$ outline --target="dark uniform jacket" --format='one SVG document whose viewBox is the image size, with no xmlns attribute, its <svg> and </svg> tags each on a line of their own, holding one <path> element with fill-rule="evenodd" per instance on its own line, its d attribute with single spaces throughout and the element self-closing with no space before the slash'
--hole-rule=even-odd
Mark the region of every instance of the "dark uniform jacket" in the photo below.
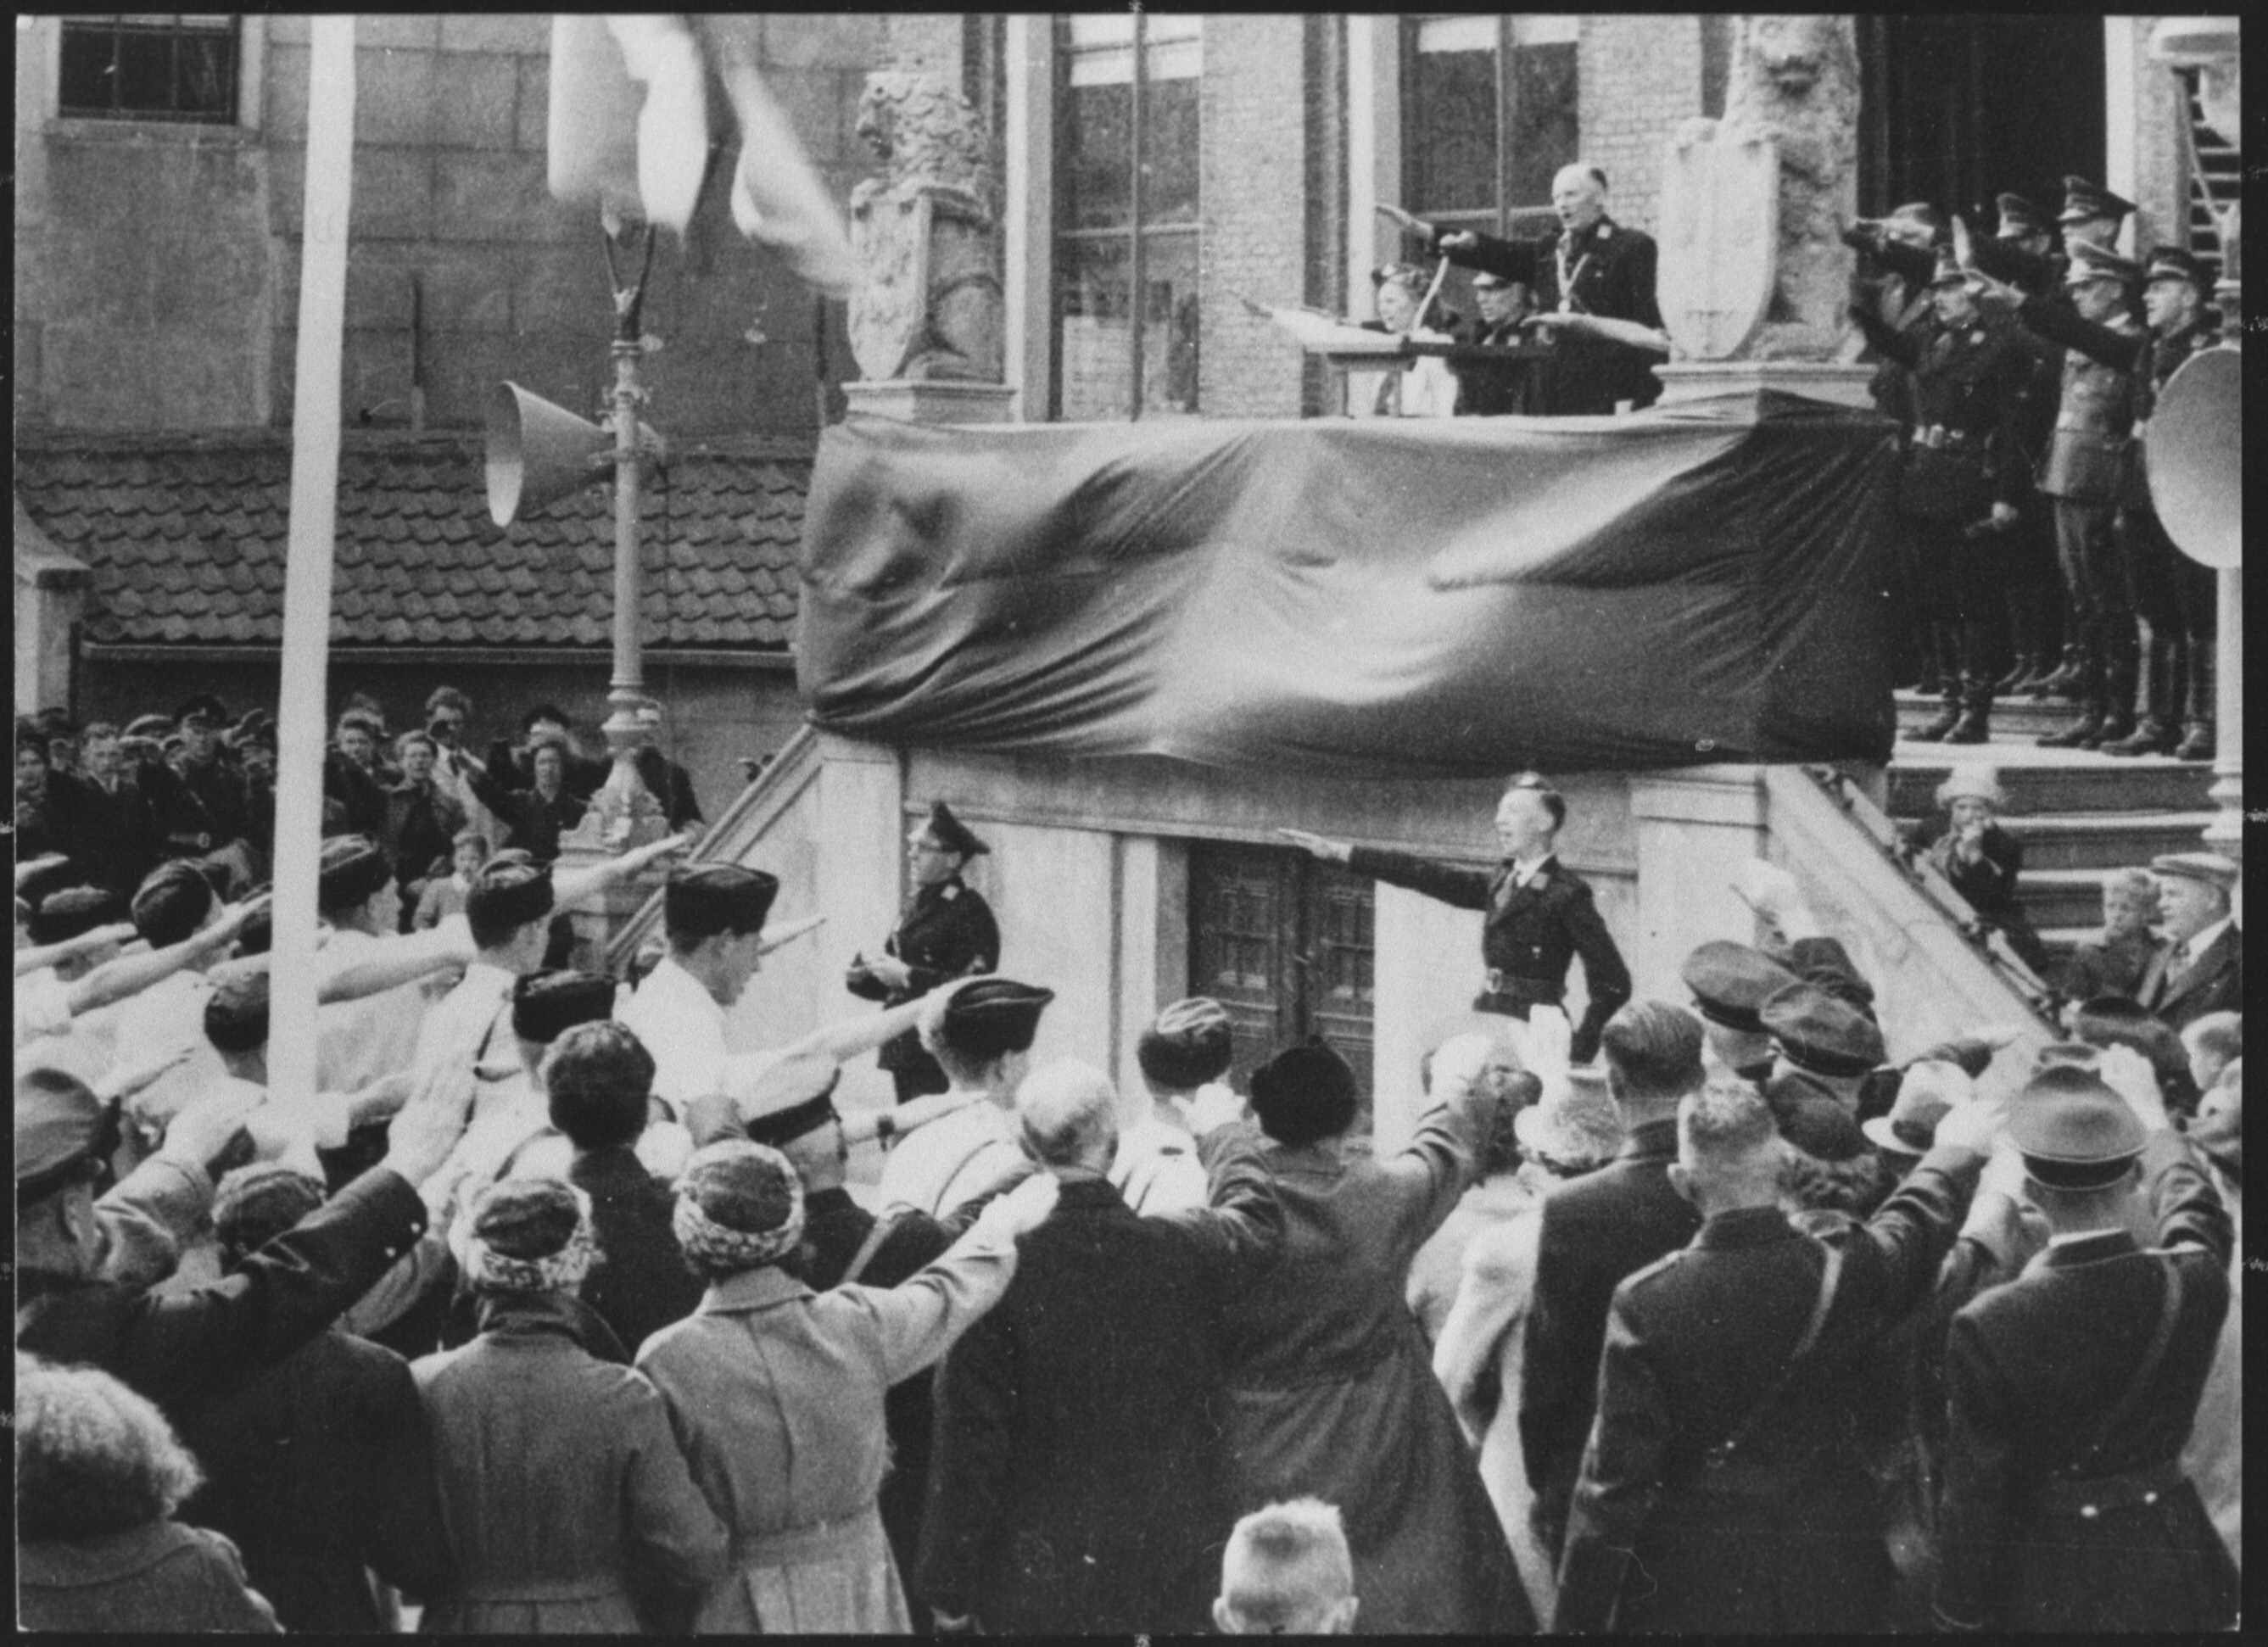
<svg viewBox="0 0 2268 1647">
<path fill-rule="evenodd" d="M 671 1225 L 674 1198 L 669 1187 L 653 1178 L 629 1145 L 578 1154 L 569 1169 L 569 1180 L 589 1195 L 599 1256 L 581 1288 L 580 1300 L 606 1321 L 622 1345 L 633 1354 L 651 1334 L 692 1314 L 703 1298 L 706 1283 L 687 1267 Z"/>
<path fill-rule="evenodd" d="M 968 974 L 992 973 L 998 964 L 1001 937 L 990 906 L 957 876 L 918 889 L 909 910 L 885 945 L 885 952 L 906 963 L 910 975 L 905 989 L 891 989 L 865 970 L 854 967 L 845 981 L 852 994 L 894 1007 L 924 996 L 946 982 Z M 879 1054 L 879 1067 L 887 1070 L 935 1069 L 934 1062 L 920 1045 L 917 1032 L 909 1030 L 886 1042 Z"/>
<path fill-rule="evenodd" d="M 2231 1223 L 2208 1176 L 2174 1133 L 2159 1131 L 2142 1157 L 2161 1249 L 2146 1253 L 2124 1230 L 2051 1246 L 2014 1283 L 1985 1291 L 1954 1318 L 1947 1348 L 1949 1425 L 1936 1607 L 1941 1626 L 2060 1633 L 2132 1630 L 2173 1633 L 2233 1629 L 2238 1599 L 2235 1570 L 2179 1466 L 2230 1302 Z M 2138 1383 L 2175 1268 L 2181 1274 L 2180 1308 L 2154 1372 Z"/>
<path fill-rule="evenodd" d="M 1872 346 L 1908 371 L 1909 429 L 1896 504 L 1900 512 L 1916 519 L 1967 523 L 1985 517 L 1995 502 L 2018 506 L 2031 489 L 2021 423 L 2030 373 L 2029 362 L 2005 324 L 1983 319 L 1956 329 L 1937 325 L 1897 332 L 1865 310 L 1852 311 Z"/>
<path fill-rule="evenodd" d="M 2074 312 L 2036 298 L 2026 298 L 2017 307 L 2017 318 L 2034 333 L 2066 345 L 2056 423 L 2038 489 L 2045 495 L 2079 503 L 2113 504 L 2124 501 L 2129 494 L 2132 435 L 2137 406 L 2132 360 L 2115 365 L 2077 345 L 2078 336 L 2102 334 L 2139 346 L 2143 329 L 2122 312 L 2110 327 L 2088 326 L 2084 335 L 2070 330 L 2074 322 L 2085 326 Z"/>
<path fill-rule="evenodd" d="M 1868 1223 L 1835 1220 L 1825 1236 L 1805 1234 L 1777 1207 L 1751 1208 L 1709 1218 L 1690 1246 L 1627 1278 L 1615 1293 L 1599 1376 L 1599 1410 L 1571 1514 L 1553 1629 L 1576 1632 L 1857 1633 L 1881 1627 L 1893 1572 L 1859 1446 L 1851 1384 L 1880 1357 L 1888 1332 L 1929 1294 L 1983 1162 L 1973 1152 L 1933 1151 Z M 1814 1347 L 1793 1379 L 1781 1380 L 1821 1298 L 1830 1243 L 1842 1250 L 1840 1279 Z M 1738 1437 L 1730 1455 L 1712 1462 L 1712 1452 Z"/>
<path fill-rule="evenodd" d="M 2233 925 L 2224 929 L 2179 978 L 2169 983 L 2167 974 L 2174 947 L 2170 941 L 2160 945 L 2144 975 L 2137 999 L 2164 1022 L 2178 1031 L 2211 1012 L 2243 1010 L 2241 932 Z"/>
<path fill-rule="evenodd" d="M 1565 295 L 1573 312 L 1660 327 L 1661 321 L 1656 298 L 1657 245 L 1652 238 L 1603 217 L 1585 233 L 1572 238 L 1564 230 L 1547 238 L 1507 239 L 1483 234 L 1473 248 L 1442 252 L 1453 262 L 1529 284 L 1539 311 L 1558 310 Z M 1629 400 L 1638 408 L 1650 406 L 1661 392 L 1651 368 L 1657 357 L 1609 340 L 1568 335 L 1557 338 L 1542 366 L 1541 413 L 1547 415 L 1611 415 L 1618 401 Z"/>
<path fill-rule="evenodd" d="M 1490 871 L 1357 846 L 1348 862 L 1352 871 L 1421 893 L 1457 908 L 1484 911 L 1483 960 L 1491 974 L 1491 986 L 1473 1003 L 1475 1009 L 1524 1017 L 1535 1004 L 1558 1004 L 1565 998 L 1566 969 L 1575 955 L 1583 958 L 1589 1002 L 1584 1018 L 1572 1035 L 1571 1057 L 1578 1063 L 1592 1061 L 1605 1022 L 1631 996 L 1631 975 L 1598 911 L 1587 882 L 1551 857 L 1545 859 L 1525 887 L 1513 887 L 1509 862 Z"/>
<path fill-rule="evenodd" d="M 1459 383 L 1456 415 L 1538 415 L 1542 406 L 1539 372 L 1549 350 L 1523 332 L 1516 320 L 1492 327 L 1478 318 L 1460 324 L 1453 334 L 1455 342 L 1468 349 L 1521 349 L 1525 357 L 1491 357 L 1454 353 L 1448 358 L 1449 369 Z"/>
<path fill-rule="evenodd" d="M 203 762 L 186 761 L 179 776 L 183 784 L 196 797 L 210 823 L 212 843 L 217 848 L 235 841 L 253 839 L 254 829 L 245 776 L 233 761 L 217 754 Z"/>
<path fill-rule="evenodd" d="M 225 1277 L 186 1290 L 161 1293 L 105 1283 L 64 1280 L 26 1271 L 20 1276 L 17 1347 L 49 1361 L 99 1367 L 151 1400 L 177 1424 L 230 1393 L 313 1337 L 371 1289 L 427 1228 L 426 1205 L 416 1189 L 391 1170 L 375 1169 L 359 1177 L 298 1225 L 263 1246 Z"/>
<path fill-rule="evenodd" d="M 1234 1297 L 1276 1251 L 1285 1217 L 1256 1155 L 1224 1151 L 1218 1133 L 1200 1144 L 1215 1174 L 1212 1208 L 1166 1217 L 1138 1217 L 1105 1180 L 1069 1180 L 1049 1220 L 1020 1240 L 1020 1268 L 1005 1295 L 948 1354 L 937 1378 L 937 1436 L 914 1589 L 947 1614 L 974 1614 L 987 1633 L 1202 1632 L 1233 1518 L 1219 1412 L 1223 1343 Z"/>
<path fill-rule="evenodd" d="M 183 1425 L 182 1437 L 206 1470 L 207 1482 L 181 1509 L 182 1519 L 225 1533 L 241 1551 L 250 1585 L 269 1601 L 288 1632 L 375 1634 L 386 1630 L 364 1568 L 416 1597 L 434 1593 L 447 1579 L 447 1563 L 429 1441 L 407 1363 L 390 1351 L 332 1327 Z"/>
<path fill-rule="evenodd" d="M 2080 356 L 2104 371 L 2124 371 L 2129 377 L 2133 432 L 2142 435 L 2159 393 L 2175 371 L 2195 354 L 2220 342 L 2216 328 L 2198 321 L 2167 337 L 2131 325 L 2114 327 L 2090 322 L 2067 309 L 2028 300 L 2018 312 L 2029 329 L 2065 348 L 2068 357 Z M 2124 491 L 2118 500 L 2130 506 L 2147 506 L 2149 500 L 2139 441 L 2131 450 Z"/>
<path fill-rule="evenodd" d="M 1535 1493 L 1536 1529 L 1550 1554 L 1556 1557 L 1594 1413 L 1599 1359 L 1614 1290 L 1627 1276 L 1687 1244 L 1700 1225 L 1699 1213 L 1671 1185 L 1666 1169 L 1677 1154 L 1675 1121 L 1665 1119 L 1636 1128 L 1612 1162 L 1596 1173 L 1554 1186 L 1542 1202 L 1533 1296 L 1523 1344 L 1518 1420 L 1527 1474 Z"/>
</svg>

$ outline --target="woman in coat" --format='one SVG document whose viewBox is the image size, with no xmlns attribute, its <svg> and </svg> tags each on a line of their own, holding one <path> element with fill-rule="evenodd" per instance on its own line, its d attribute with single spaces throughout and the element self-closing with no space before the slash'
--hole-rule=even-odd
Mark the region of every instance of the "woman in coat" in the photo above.
<svg viewBox="0 0 2268 1647">
<path fill-rule="evenodd" d="M 113 1377 L 92 1368 L 53 1366 L 18 1352 L 14 1414 L 18 1516 L 18 1628 L 32 1632 L 168 1633 L 189 1631 L 277 1632 L 274 1611 L 248 1584 L 238 1550 L 224 1536 L 173 1520 L 173 1511 L 200 1483 L 199 1467 L 154 1405 Z"/>
<path fill-rule="evenodd" d="M 725 1571 L 727 1536 L 692 1480 L 660 1398 L 640 1373 L 599 1358 L 584 1347 L 574 1295 L 595 1255 L 586 1195 L 556 1180 L 511 1179 L 483 1190 L 472 1207 L 466 1278 L 478 1299 L 481 1333 L 469 1345 L 421 1358 L 411 1366 L 430 1426 L 455 1584 L 427 1606 L 420 1628 L 432 1634 L 635 1633 L 643 1621 L 633 1595 L 656 1605 L 648 1616 L 659 1621 L 667 1603 L 690 1599 Z"/>
<path fill-rule="evenodd" d="M 1602 1084 L 1587 1075 L 1578 1080 L 1558 1077 L 1540 1104 L 1518 1111 L 1512 1122 L 1523 1160 L 1513 1178 L 1528 1197 L 1520 1213 L 1480 1232 L 1463 1254 L 1461 1281 L 1436 1343 L 1432 1364 L 1469 1443 L 1477 1447 L 1480 1474 L 1513 1555 L 1526 1593 L 1537 1618 L 1548 1617 L 1556 1585 L 1551 1555 L 1537 1537 L 1529 1517 L 1535 1496 L 1526 1472 L 1518 1424 L 1523 1343 L 1536 1268 L 1542 1199 L 1552 1184 L 1596 1170 L 1614 1158 L 1624 1140 L 1619 1114 Z"/>
<path fill-rule="evenodd" d="M 1382 1633 L 1529 1633 L 1535 1626 L 1504 1536 L 1403 1292 L 1412 1256 L 1454 1206 L 1472 1174 L 1471 1121 L 1458 1108 L 1437 1102 L 1403 1151 L 1379 1159 L 1351 1153 L 1345 1140 L 1358 1109 L 1354 1076 L 1335 1050 L 1314 1042 L 1291 1048 L 1253 1073 L 1250 1101 L 1262 1131 L 1256 1156 L 1270 1170 L 1288 1224 L 1282 1254 L 1239 1303 L 1228 1351 L 1225 1409 L 1235 1509 L 1244 1514 L 1270 1503 L 1310 1496 L 1340 1506 L 1351 1548 L 1365 1629 Z M 1488 1052 L 1484 1037 L 1452 1040 L 1434 1055 L 1434 1092 L 1465 1098 Z"/>
<path fill-rule="evenodd" d="M 660 1392 L 701 1489 L 730 1531 L 733 1569 L 702 1598 L 692 1628 L 700 1634 L 911 1633 L 910 1619 L 876 1503 L 889 1457 L 883 1400 L 891 1386 L 932 1364 L 999 1298 L 1016 1269 L 1015 1236 L 1043 1221 L 1055 1199 L 1056 1180 L 1040 1173 L 989 1205 L 969 1232 L 931 1265 L 895 1289 L 847 1284 L 817 1294 L 781 1265 L 797 1253 L 804 1231 L 804 1188 L 788 1158 L 765 1145 L 733 1138 L 698 1151 L 679 1181 L 673 1228 L 689 1264 L 711 1283 L 696 1314 L 656 1334 L 639 1353 L 638 1365 Z"/>
</svg>

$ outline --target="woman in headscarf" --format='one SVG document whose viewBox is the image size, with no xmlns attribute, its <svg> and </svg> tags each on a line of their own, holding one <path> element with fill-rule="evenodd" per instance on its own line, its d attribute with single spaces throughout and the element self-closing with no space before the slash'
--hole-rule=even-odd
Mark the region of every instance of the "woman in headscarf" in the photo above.
<svg viewBox="0 0 2268 1647">
<path fill-rule="evenodd" d="M 1928 849 L 1929 860 L 1971 906 L 1986 929 L 2001 931 L 2020 958 L 2036 973 L 2046 976 L 2051 964 L 2018 898 L 2016 888 L 2023 858 L 2022 844 L 1998 822 L 1998 816 L 2010 804 L 1992 767 L 1974 766 L 1955 768 L 1935 790 L 1935 799 L 1946 814 L 1946 827 Z"/>
<path fill-rule="evenodd" d="M 850 1284 L 816 1294 L 784 1265 L 797 1254 L 804 1230 L 804 1187 L 788 1157 L 766 1145 L 733 1138 L 697 1151 L 679 1181 L 672 1227 L 688 1264 L 710 1283 L 696 1313 L 657 1333 L 641 1350 L 637 1364 L 659 1391 L 703 1493 L 730 1530 L 733 1570 L 703 1598 L 692 1626 L 700 1634 L 911 1633 L 910 1620 L 876 1503 L 889 1461 L 883 1401 L 889 1386 L 933 1364 L 1002 1294 L 1016 1269 L 1015 1237 L 1042 1222 L 1054 1204 L 1057 1180 L 1042 1173 L 989 1204 L 967 1234 L 927 1268 L 891 1290 Z"/>
<path fill-rule="evenodd" d="M 1621 1149 L 1625 1129 L 1602 1077 L 1587 1070 L 1556 1076 L 1538 1104 L 1519 1110 L 1510 1121 L 1521 1159 L 1514 1179 L 1528 1197 L 1517 1215 L 1479 1233 L 1463 1254 L 1462 1279 L 1435 1347 L 1432 1364 L 1469 1442 L 1477 1446 L 1480 1474 L 1517 1563 L 1522 1584 L 1537 1618 L 1548 1616 L 1556 1587 L 1552 1560 L 1530 1524 L 1534 1494 L 1526 1472 L 1518 1424 L 1524 1335 L 1535 1276 L 1542 1198 L 1553 1184 L 1597 1170 Z"/>
<path fill-rule="evenodd" d="M 465 1277 L 478 1301 L 480 1335 L 466 1346 L 419 1359 L 412 1367 L 431 1435 L 455 1585 L 425 1608 L 420 1629 L 433 1634 L 620 1633 L 680 1621 L 672 1606 L 688 1601 L 725 1571 L 727 1536 L 690 1476 L 660 1398 L 641 1373 L 593 1356 L 579 1339 L 590 1318 L 572 1306 L 595 1254 L 588 1196 L 579 1188 L 554 1180 L 510 1179 L 482 1190 L 472 1207 Z"/>
<path fill-rule="evenodd" d="M 1464 1036 L 1447 1043 L 1433 1057 L 1432 1104 L 1403 1151 L 1377 1158 L 1350 1150 L 1347 1136 L 1359 1112 L 1356 1080 L 1343 1057 L 1320 1041 L 1292 1046 L 1253 1072 L 1250 1103 L 1263 1136 L 1248 1145 L 1270 1172 L 1288 1222 L 1282 1254 L 1239 1302 L 1228 1349 L 1224 1408 L 1237 1511 L 1306 1496 L 1339 1505 L 1344 1517 L 1366 1629 L 1384 1633 L 1532 1633 L 1535 1624 L 1498 1520 L 1403 1295 L 1411 1258 L 1454 1205 L 1473 1175 L 1475 1151 L 1469 1094 L 1490 1048 L 1485 1036 Z"/>
<path fill-rule="evenodd" d="M 225 1536 L 173 1521 L 173 1512 L 200 1483 L 200 1468 L 153 1404 L 107 1373 L 92 1368 L 54 1366 L 19 1352 L 16 1359 L 15 1448 L 18 1492 L 18 1628 L 33 1632 L 171 1633 L 184 1631 L 277 1632 L 276 1618 L 264 1598 L 249 1588 L 239 1551 Z"/>
</svg>

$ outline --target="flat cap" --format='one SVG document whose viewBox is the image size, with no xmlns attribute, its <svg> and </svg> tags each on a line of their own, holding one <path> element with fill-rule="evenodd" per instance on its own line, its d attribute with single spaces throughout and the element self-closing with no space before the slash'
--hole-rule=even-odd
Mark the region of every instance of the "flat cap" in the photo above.
<svg viewBox="0 0 2268 1647">
<path fill-rule="evenodd" d="M 48 893 L 39 901 L 27 925 L 27 933 L 34 945 L 63 942 L 102 926 L 116 923 L 127 917 L 127 908 L 118 894 L 103 888 L 82 886 L 64 887 Z"/>
<path fill-rule="evenodd" d="M 1846 1077 L 1864 1075 L 1883 1061 L 1885 1047 L 1880 1029 L 1861 1011 L 1814 983 L 1800 982 L 1784 988 L 1767 999 L 1759 1010 L 1759 1018 L 1791 1062 L 1821 1075 Z"/>
<path fill-rule="evenodd" d="M 939 1036 L 944 1044 L 971 1058 L 990 1058 L 1030 1048 L 1043 1009 L 1055 998 L 1054 991 L 1003 978 L 985 976 L 957 990 L 944 1007 L 939 1021 Z"/>
<path fill-rule="evenodd" d="M 2081 177 L 2068 174 L 2064 180 L 2066 199 L 2058 221 L 2066 224 L 2099 218 L 2122 219 L 2136 211 L 2135 205 L 2105 187 Z"/>
<path fill-rule="evenodd" d="M 832 1098 L 841 1076 L 840 1065 L 821 1054 L 780 1059 L 755 1080 L 739 1103 L 747 1138 L 777 1149 L 839 1118 Z"/>
<path fill-rule="evenodd" d="M 1171 1090 L 1188 1090 L 1215 1078 L 1227 1068 L 1233 1055 L 1233 1026 L 1226 1007 L 1211 997 L 1189 997 L 1170 1004 L 1142 1034 L 1137 1047 L 1138 1063 L 1146 1078 Z"/>
<path fill-rule="evenodd" d="M 725 933 L 742 934 L 760 932 L 780 887 L 777 876 L 732 864 L 680 864 L 666 878 L 664 903 L 666 930 L 674 937 L 697 938 Z"/>
<path fill-rule="evenodd" d="M 382 848 L 368 835 L 345 834 L 324 841 L 319 857 L 318 910 L 323 915 L 336 915 L 361 905 L 393 879 L 393 867 Z"/>
<path fill-rule="evenodd" d="M 2170 245 L 2161 245 L 2150 249 L 2145 263 L 2145 283 L 2154 283 L 2161 280 L 2183 280 L 2193 285 L 2201 295 L 2210 296 L 2213 287 L 2213 278 L 2206 265 L 2187 249 Z"/>
<path fill-rule="evenodd" d="M 569 969 L 545 969 L 519 978 L 513 987 L 512 1017 L 514 1033 L 523 1040 L 548 1046 L 574 1026 L 611 1018 L 615 1003 L 616 985 L 609 976 Z"/>
<path fill-rule="evenodd" d="M 194 719 L 217 727 L 225 724 L 228 717 L 221 700 L 210 694 L 199 694 L 189 698 L 175 710 L 173 718 L 179 724 L 185 725 Z"/>
<path fill-rule="evenodd" d="M 989 845 L 961 822 L 943 800 L 933 803 L 924 827 L 926 833 L 942 849 L 966 857 L 983 855 L 990 851 Z"/>
<path fill-rule="evenodd" d="M 118 1142 L 118 1107 L 103 1103 L 84 1083 L 63 1070 L 36 1067 L 16 1077 L 14 1105 L 15 1185 L 19 1209 L 46 1198 L 76 1178 L 84 1164 L 107 1155 Z"/>
<path fill-rule="evenodd" d="M 2147 1140 L 2141 1122 L 2126 1103 L 2095 1071 L 2071 1064 L 2056 1064 L 2039 1070 L 2028 1083 L 2011 1111 L 2007 1133 L 2030 1173 L 2043 1183 L 2064 1188 L 2099 1187 L 2119 1180 Z"/>
<path fill-rule="evenodd" d="M 2220 854 L 2209 852 L 2187 852 L 2154 857 L 2149 865 L 2154 873 L 2202 881 L 2219 887 L 2225 892 L 2233 891 L 2242 874 L 2241 864 Z"/>
<path fill-rule="evenodd" d="M 1688 956 L 1680 972 L 1702 1018 L 1729 1029 L 1751 1033 L 1763 1033 L 1764 1026 L 1757 1013 L 1764 1001 L 1781 989 L 1798 982 L 1796 974 L 1749 945 L 1719 939 L 1701 945 Z"/>
<path fill-rule="evenodd" d="M 526 925 L 544 919 L 555 908 L 550 867 L 534 864 L 522 853 L 506 852 L 491 858 L 475 874 L 466 897 L 466 913 L 475 931 Z"/>
<path fill-rule="evenodd" d="M 2063 284 L 2070 288 L 2103 280 L 2115 281 L 2129 288 L 2141 284 L 2143 270 L 2138 263 L 2117 253 L 2083 241 L 2072 246 Z"/>
<path fill-rule="evenodd" d="M 2004 191 L 1996 196 L 1999 217 L 1997 234 L 2001 239 L 2014 239 L 2036 233 L 2051 233 L 2054 226 L 2050 214 L 2043 208 L 2021 195 Z"/>
</svg>

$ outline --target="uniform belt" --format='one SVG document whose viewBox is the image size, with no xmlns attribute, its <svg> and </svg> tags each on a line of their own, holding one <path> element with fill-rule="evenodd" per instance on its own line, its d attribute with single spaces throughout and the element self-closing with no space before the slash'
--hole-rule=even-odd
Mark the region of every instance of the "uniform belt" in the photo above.
<svg viewBox="0 0 2268 1647">
<path fill-rule="evenodd" d="M 1973 437 L 1971 431 L 1939 425 L 1916 426 L 1912 437 L 1913 445 L 1930 449 L 1962 446 L 1970 443 Z"/>
<path fill-rule="evenodd" d="M 458 1587 L 454 1592 L 455 1599 L 477 1604 L 557 1603 L 598 1600 L 628 1595 L 627 1585 L 618 1575 L 596 1575 L 550 1579 L 532 1577 L 469 1583 Z"/>
<path fill-rule="evenodd" d="M 1491 1010 L 1484 1004 L 1486 996 L 1503 996 L 1519 1004 L 1557 1004 L 1565 996 L 1565 983 L 1557 980 L 1528 977 L 1491 967 L 1486 974 L 1486 989 L 1483 1000 L 1476 1002 L 1476 1010 Z"/>
<path fill-rule="evenodd" d="M 2093 1518 L 2117 1511 L 2155 1503 L 2186 1485 L 2188 1479 L 2177 1458 L 2139 1469 L 2114 1474 L 2070 1479 L 2049 1479 L 2026 1496 L 2024 1506 L 2032 1517 Z"/>
<path fill-rule="evenodd" d="M 870 1508 L 864 1512 L 849 1517 L 790 1528 L 743 1541 L 733 1550 L 734 1565 L 743 1568 L 772 1568 L 858 1556 L 883 1541 L 878 1510 Z"/>
</svg>

